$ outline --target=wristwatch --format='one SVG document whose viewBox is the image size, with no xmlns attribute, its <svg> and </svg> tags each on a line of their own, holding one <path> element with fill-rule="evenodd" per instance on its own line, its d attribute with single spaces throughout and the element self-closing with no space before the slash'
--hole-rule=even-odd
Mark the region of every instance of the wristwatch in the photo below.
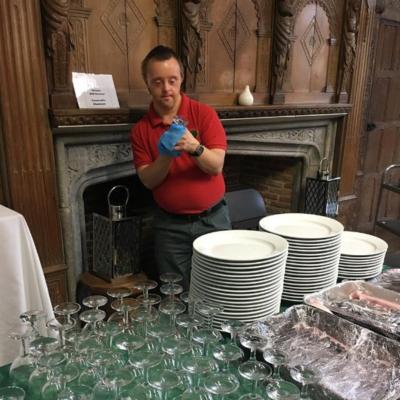
<svg viewBox="0 0 400 400">
<path fill-rule="evenodd" d="M 196 152 L 190 153 L 189 154 L 193 157 L 197 157 L 201 155 L 204 152 L 205 146 L 200 144 L 195 151 Z"/>
</svg>

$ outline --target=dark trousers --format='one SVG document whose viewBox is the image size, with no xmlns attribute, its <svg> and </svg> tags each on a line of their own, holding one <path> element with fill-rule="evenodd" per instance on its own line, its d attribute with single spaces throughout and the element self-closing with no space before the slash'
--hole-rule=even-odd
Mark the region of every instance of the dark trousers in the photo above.
<svg viewBox="0 0 400 400">
<path fill-rule="evenodd" d="M 188 291 L 190 283 L 191 261 L 193 250 L 193 244 L 194 240 L 203 235 L 212 232 L 231 229 L 231 224 L 227 205 L 225 205 L 214 213 L 195 222 L 190 222 L 182 219 L 178 219 L 166 212 L 160 209 L 156 212 L 153 221 L 156 266 L 158 275 L 169 272 L 179 273 L 183 276 L 183 280 L 177 283 L 183 286 L 184 291 Z"/>
</svg>

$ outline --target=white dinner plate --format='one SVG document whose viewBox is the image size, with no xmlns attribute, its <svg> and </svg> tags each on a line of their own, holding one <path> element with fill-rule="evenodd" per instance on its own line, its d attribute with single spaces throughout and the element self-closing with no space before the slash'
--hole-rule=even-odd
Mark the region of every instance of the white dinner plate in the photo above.
<svg viewBox="0 0 400 400">
<path fill-rule="evenodd" d="M 251 289 L 255 287 L 269 287 L 274 284 L 278 283 L 282 281 L 285 274 L 283 269 L 276 275 L 271 278 L 267 277 L 267 279 L 259 279 L 255 278 L 252 280 L 245 281 L 241 280 L 237 280 L 217 279 L 213 277 L 203 273 L 199 270 L 192 270 L 192 280 L 196 280 L 200 284 L 206 285 L 210 287 L 220 288 L 225 289 L 236 288 L 246 288 Z"/>
<path fill-rule="evenodd" d="M 271 271 L 266 271 L 265 273 L 249 274 L 238 275 L 236 274 L 231 274 L 228 272 L 221 273 L 217 271 L 212 271 L 203 266 L 192 265 L 192 271 L 197 272 L 200 277 L 204 277 L 209 280 L 212 280 L 214 283 L 222 281 L 234 284 L 254 284 L 258 282 L 272 282 L 284 274 L 285 270 L 284 265 Z"/>
<path fill-rule="evenodd" d="M 341 223 L 333 219 L 327 217 L 309 214 L 295 213 L 286 213 L 284 214 L 278 214 L 265 217 L 260 220 L 259 225 L 265 231 L 290 238 L 313 239 L 319 239 L 333 237 L 343 232 L 344 228 Z"/>
<path fill-rule="evenodd" d="M 383 240 L 375 236 L 368 234 L 357 232 L 348 231 L 344 231 L 343 234 L 342 248 L 341 253 L 347 255 L 368 256 L 384 252 L 388 249 L 388 244 Z"/>
<path fill-rule="evenodd" d="M 288 244 L 286 240 L 277 235 L 269 234 L 265 232 L 245 230 L 228 230 L 226 231 L 218 231 L 203 235 L 194 241 L 193 246 L 196 251 L 207 256 L 220 260 L 235 261 L 242 261 L 263 260 L 280 254 L 288 249 Z"/>
</svg>

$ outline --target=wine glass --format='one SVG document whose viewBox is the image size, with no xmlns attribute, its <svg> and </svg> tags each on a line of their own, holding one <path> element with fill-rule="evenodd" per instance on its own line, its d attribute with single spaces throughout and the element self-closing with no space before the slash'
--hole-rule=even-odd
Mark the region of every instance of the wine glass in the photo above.
<svg viewBox="0 0 400 400">
<path fill-rule="evenodd" d="M 217 395 L 219 400 L 224 400 L 226 394 L 227 395 L 236 392 L 240 385 L 239 381 L 235 375 L 228 373 L 219 373 L 213 374 L 208 376 L 204 381 L 204 385 L 207 391 L 213 394 Z"/>
<path fill-rule="evenodd" d="M 121 395 L 122 388 L 127 385 L 132 381 L 134 377 L 132 373 L 126 369 L 112 369 L 107 372 L 104 378 L 104 383 L 108 386 L 114 389 L 117 397 Z"/>
<path fill-rule="evenodd" d="M 266 361 L 274 366 L 274 372 L 272 376 L 272 379 L 277 380 L 283 380 L 280 376 L 280 369 L 281 365 L 285 365 L 289 362 L 290 358 L 289 354 L 285 351 L 281 349 L 273 348 L 269 349 L 266 349 L 263 353 L 263 357 Z"/>
<path fill-rule="evenodd" d="M 203 347 L 202 352 L 203 357 L 207 357 L 207 356 L 209 352 L 209 347 L 211 343 L 215 343 L 222 340 L 223 339 L 222 335 L 218 330 L 214 329 L 209 329 L 203 328 L 193 332 L 192 339 L 196 342 L 201 343 Z"/>
<path fill-rule="evenodd" d="M 186 310 L 186 306 L 182 302 L 168 299 L 164 299 L 159 305 L 158 309 L 161 314 L 169 315 L 170 319 L 170 325 L 174 327 L 176 326 L 175 322 L 178 314 L 182 314 Z"/>
<path fill-rule="evenodd" d="M 71 365 L 62 365 L 64 366 L 59 366 L 54 369 L 51 377 L 42 389 L 42 396 L 43 400 L 53 400 L 57 398 L 61 392 L 65 391 L 67 387 L 67 383 L 73 381 L 79 375 L 79 371 L 75 366 Z"/>
<path fill-rule="evenodd" d="M 196 305 L 201 302 L 204 301 L 205 297 L 201 294 L 193 292 L 194 291 L 188 291 L 190 292 L 185 292 L 181 293 L 180 298 L 184 303 L 187 303 L 188 314 L 192 316 L 194 316 L 196 308 Z"/>
<path fill-rule="evenodd" d="M 148 334 L 158 340 L 158 351 L 162 354 L 163 354 L 162 345 L 163 340 L 167 337 L 174 335 L 177 331 L 178 330 L 174 327 L 161 322 L 155 322 L 148 325 Z"/>
<path fill-rule="evenodd" d="M 266 392 L 269 397 L 273 400 L 296 400 L 300 398 L 300 392 L 296 385 L 286 381 L 282 380 L 272 380 L 266 387 Z"/>
<path fill-rule="evenodd" d="M 74 350 L 70 355 L 68 362 L 68 364 L 72 364 L 76 366 L 79 370 L 83 370 L 87 365 L 87 361 L 85 357 L 85 354 L 82 350 L 81 352 L 79 347 L 81 343 L 89 339 L 90 335 L 89 331 L 80 329 L 73 328 L 65 332 L 65 340 L 70 343 Z"/>
<path fill-rule="evenodd" d="M 214 316 L 222 313 L 224 309 L 222 305 L 217 303 L 209 302 L 204 300 L 204 301 L 199 302 L 197 305 L 197 310 L 201 315 L 205 316 L 205 322 L 206 328 L 211 329 L 213 329 L 213 320 Z"/>
<path fill-rule="evenodd" d="M 36 367 L 36 360 L 29 352 L 27 345 L 27 341 L 35 337 L 37 332 L 31 325 L 24 324 L 20 324 L 15 326 L 8 331 L 8 336 L 15 340 L 21 340 L 22 355 L 19 355 L 12 363 L 10 367 L 9 374 L 12 384 L 27 390 L 28 388 L 29 377 Z"/>
<path fill-rule="evenodd" d="M 192 340 L 193 330 L 194 328 L 198 328 L 199 327 L 203 324 L 204 320 L 204 318 L 200 316 L 192 314 L 188 313 L 190 314 L 181 314 L 177 316 L 175 322 L 179 327 L 186 328 L 186 335 L 185 335 L 188 340 Z"/>
<path fill-rule="evenodd" d="M 66 302 L 64 303 L 59 304 L 53 308 L 54 312 L 54 313 L 58 315 L 64 315 L 69 319 L 71 319 L 71 315 L 76 313 L 80 311 L 81 307 L 79 303 L 73 302 Z"/>
<path fill-rule="evenodd" d="M 154 342 L 152 338 L 148 336 L 148 324 L 157 320 L 158 318 L 158 314 L 157 310 L 153 307 L 148 307 L 144 304 L 141 304 L 137 309 L 133 311 L 131 317 L 134 321 L 142 326 L 143 332 L 142 336 L 144 337 L 146 346 L 151 350 L 156 347 Z"/>
<path fill-rule="evenodd" d="M 138 349 L 142 347 L 145 343 L 145 339 L 141 336 L 128 333 L 123 333 L 119 335 L 118 336 L 115 341 L 115 346 L 120 350 L 127 351 L 128 353 L 128 359 L 129 357 L 133 351 Z"/>
<path fill-rule="evenodd" d="M 149 386 L 148 379 L 148 369 L 156 366 L 160 364 L 163 360 L 163 356 L 157 352 L 151 351 L 140 350 L 132 353 L 129 359 L 129 363 L 135 367 L 143 369 L 144 379 L 141 386 Z"/>
<path fill-rule="evenodd" d="M 181 367 L 180 362 L 180 357 L 185 354 L 189 353 L 192 349 L 192 343 L 186 339 L 182 338 L 178 338 L 171 336 L 166 338 L 165 338 L 163 342 L 162 347 L 165 353 L 172 356 L 173 366 L 173 370 L 180 370 Z"/>
<path fill-rule="evenodd" d="M 89 296 L 83 299 L 82 304 L 86 307 L 96 309 L 103 306 L 107 304 L 108 300 L 107 297 L 100 295 L 91 295 L 93 296 Z"/>
<path fill-rule="evenodd" d="M 92 388 L 88 386 L 84 385 L 70 385 L 64 390 L 60 392 L 57 398 L 57 400 L 94 400 L 94 392 Z"/>
<path fill-rule="evenodd" d="M 296 365 L 290 369 L 290 374 L 292 378 L 296 381 L 301 383 L 302 385 L 300 396 L 301 399 L 311 400 L 308 394 L 308 384 L 314 384 L 320 381 L 321 375 L 319 371 L 315 367 L 302 365 Z"/>
<path fill-rule="evenodd" d="M 39 328 L 39 323 L 47 317 L 47 313 L 45 311 L 39 310 L 30 310 L 21 314 L 19 318 L 20 318 L 21 322 L 25 323 L 29 323 L 31 326 L 35 331 L 35 336 L 37 339 L 40 335 Z"/>
<path fill-rule="evenodd" d="M 258 382 L 266 379 L 272 375 L 272 369 L 266 364 L 258 361 L 250 360 L 239 365 L 238 370 L 240 375 L 244 378 L 251 381 L 252 386 L 251 387 L 251 393 L 256 396 L 257 384 Z"/>
<path fill-rule="evenodd" d="M 210 396 L 208 392 L 203 388 L 200 387 L 200 381 L 202 376 L 207 373 L 218 370 L 218 366 L 216 362 L 212 359 L 207 357 L 189 357 L 182 360 L 182 369 L 189 374 L 192 378 L 193 384 L 182 394 L 182 398 L 195 399 L 195 398 L 200 399 L 201 397 L 206 398 Z"/>
<path fill-rule="evenodd" d="M 154 369 L 154 368 L 149 371 L 148 378 L 148 382 L 150 386 L 160 391 L 161 391 L 161 400 L 167 400 L 168 396 L 168 392 L 179 385 L 181 381 L 180 377 L 178 373 L 174 371 L 166 369 Z"/>
<path fill-rule="evenodd" d="M 111 307 L 115 310 L 119 310 L 120 306 L 122 306 L 123 300 L 125 298 L 132 294 L 132 290 L 130 288 L 124 287 L 120 287 L 122 288 L 113 288 L 108 290 L 107 292 L 108 296 L 112 297 L 116 299 L 116 301 L 112 303 Z M 124 318 L 124 315 L 122 311 L 117 311 L 111 315 L 108 320 L 122 322 Z"/>
<path fill-rule="evenodd" d="M 85 311 L 80 314 L 79 317 L 80 320 L 86 323 L 86 324 L 83 329 L 88 330 L 91 334 L 96 335 L 97 335 L 97 324 L 101 321 L 106 317 L 106 312 L 102 310 L 98 309 L 92 309 Z"/>
<path fill-rule="evenodd" d="M 188 124 L 188 120 L 184 117 L 179 115 L 175 115 L 172 119 L 173 123 L 179 125 L 187 126 Z"/>
<path fill-rule="evenodd" d="M 151 307 L 157 304 L 161 301 L 161 296 L 156 294 L 149 294 L 149 290 L 155 289 L 158 285 L 156 281 L 152 280 L 140 280 L 134 283 L 134 287 L 139 290 L 142 291 L 142 295 L 138 295 L 137 299 L 140 303 L 148 307 Z"/>
<path fill-rule="evenodd" d="M 249 393 L 241 396 L 238 400 L 265 400 L 265 398 L 258 394 L 255 394 Z"/>
<path fill-rule="evenodd" d="M 267 343 L 267 339 L 260 334 L 257 329 L 253 326 L 249 326 L 239 330 L 238 335 L 240 343 L 243 347 L 250 349 L 250 355 L 249 360 L 256 360 L 256 350 L 259 348 L 265 347 Z"/>
<path fill-rule="evenodd" d="M 236 361 L 241 360 L 244 356 L 242 349 L 235 345 L 229 344 L 222 344 L 214 347 L 213 352 L 213 356 L 218 360 L 222 361 L 224 364 L 221 372 L 229 372 L 230 366 L 230 361 Z"/>
<path fill-rule="evenodd" d="M 24 400 L 25 398 L 25 392 L 22 388 L 15 386 L 10 386 L 6 387 L 0 388 L 0 399 L 5 400 Z"/>
<path fill-rule="evenodd" d="M 68 330 L 74 327 L 76 322 L 75 319 L 71 318 L 70 315 L 62 314 L 50 320 L 46 323 L 47 328 L 53 331 L 58 332 L 59 336 L 59 346 L 61 351 L 68 352 L 65 346 L 65 338 L 64 333 Z"/>
<path fill-rule="evenodd" d="M 47 350 L 45 350 L 45 354 L 41 355 L 38 359 L 38 365 L 31 375 L 29 379 L 29 383 L 28 388 L 29 392 L 37 394 L 42 392 L 43 387 L 45 386 L 48 381 L 52 379 L 53 372 L 56 367 L 62 364 L 65 360 L 65 354 L 58 352 L 47 353 Z M 59 343 L 55 338 L 56 342 L 54 343 Z"/>
<path fill-rule="evenodd" d="M 111 349 L 112 347 L 113 341 L 113 337 L 120 333 L 124 330 L 124 326 L 119 323 L 115 321 L 107 321 L 98 326 L 97 331 L 98 336 L 104 341 L 105 345 L 106 348 Z"/>
<path fill-rule="evenodd" d="M 117 396 L 116 400 L 148 400 L 149 398 L 146 393 L 146 389 L 145 388 L 136 386 L 137 387 L 127 389 L 122 392 L 119 396 Z"/>
<path fill-rule="evenodd" d="M 245 323 L 239 320 L 232 319 L 228 319 L 221 322 L 221 330 L 230 334 L 230 338 L 231 344 L 235 344 L 236 346 L 236 340 L 237 332 L 246 325 L 245 324 Z"/>
<path fill-rule="evenodd" d="M 124 326 L 124 331 L 130 331 L 131 328 L 129 322 L 129 313 L 134 310 L 138 308 L 140 304 L 139 301 L 133 298 L 123 298 L 122 301 L 116 299 L 110 306 L 118 312 L 113 314 L 109 317 L 108 321 L 119 320 L 119 313 L 122 313 L 122 322 Z"/>
</svg>

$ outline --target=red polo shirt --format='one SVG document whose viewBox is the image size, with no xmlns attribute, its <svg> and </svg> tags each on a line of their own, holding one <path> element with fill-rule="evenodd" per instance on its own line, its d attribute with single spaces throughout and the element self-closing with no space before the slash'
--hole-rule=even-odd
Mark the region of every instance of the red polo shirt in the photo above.
<svg viewBox="0 0 400 400">
<path fill-rule="evenodd" d="M 160 207 L 167 211 L 180 214 L 201 212 L 207 209 L 221 199 L 225 192 L 225 184 L 222 174 L 212 176 L 202 171 L 195 163 L 190 155 L 186 152 L 182 152 L 180 156 L 173 159 L 166 178 L 160 185 L 153 189 L 154 198 Z M 225 131 L 214 109 L 209 106 L 190 99 L 182 93 L 182 99 L 178 114 L 186 118 L 189 122 L 187 127 L 196 137 L 199 142 L 209 149 L 221 149 L 226 151 L 227 143 Z M 149 111 L 133 128 L 131 134 L 131 140 L 134 164 L 137 170 L 140 166 L 152 164 L 159 155 L 157 145 L 160 137 L 170 127 L 157 116 L 152 103 L 150 104 Z"/>
</svg>

